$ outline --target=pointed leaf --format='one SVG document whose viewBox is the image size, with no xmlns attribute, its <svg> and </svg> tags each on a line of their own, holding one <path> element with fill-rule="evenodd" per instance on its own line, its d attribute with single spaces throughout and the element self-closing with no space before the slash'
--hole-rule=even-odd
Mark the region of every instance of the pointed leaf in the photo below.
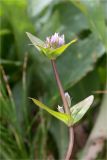
<svg viewBox="0 0 107 160">
<path fill-rule="evenodd" d="M 48 56 L 52 54 L 51 53 L 52 49 L 43 47 L 44 46 L 37 45 L 37 47 L 38 47 L 40 51 L 42 51 L 43 54 L 49 58 L 51 56 Z"/>
<path fill-rule="evenodd" d="M 26 33 L 30 40 L 36 48 L 40 51 L 40 48 L 37 46 L 45 46 L 45 43 L 41 40 L 35 36 L 34 36 L 30 33 L 26 32 Z"/>
<path fill-rule="evenodd" d="M 58 119 L 62 121 L 68 126 L 70 126 L 72 124 L 72 120 L 73 120 L 71 116 L 67 114 L 63 113 L 57 112 L 51 109 L 36 99 L 32 98 L 29 99 L 33 99 L 32 100 L 36 105 L 45 110 L 52 115 Z"/>
<path fill-rule="evenodd" d="M 73 124 L 77 123 L 85 114 L 93 102 L 94 98 L 94 96 L 92 95 L 86 98 L 82 101 L 78 103 L 72 107 L 70 108 L 71 114 L 74 120 L 73 119 Z"/>
<path fill-rule="evenodd" d="M 61 46 L 62 47 L 60 47 L 56 49 L 52 50 L 51 54 L 56 57 L 62 54 L 71 44 L 76 42 L 78 40 L 76 39 L 73 40 L 66 44 Z"/>
<path fill-rule="evenodd" d="M 64 45 L 63 45 L 60 47 L 56 49 L 49 48 L 45 48 L 42 46 L 38 45 L 38 46 L 43 53 L 50 59 L 55 59 L 65 51 L 71 44 L 76 42 L 78 40 L 76 39 L 75 39 L 70 42 Z"/>
</svg>

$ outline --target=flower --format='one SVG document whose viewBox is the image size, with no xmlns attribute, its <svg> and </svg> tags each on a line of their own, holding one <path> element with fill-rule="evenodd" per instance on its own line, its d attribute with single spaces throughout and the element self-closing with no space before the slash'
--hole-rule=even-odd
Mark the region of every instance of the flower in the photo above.
<svg viewBox="0 0 107 160">
<path fill-rule="evenodd" d="M 58 108 L 57 108 L 59 112 L 64 113 L 64 111 L 63 106 L 59 106 L 58 104 Z"/>
<path fill-rule="evenodd" d="M 35 36 L 34 36 L 30 33 L 26 32 L 27 34 L 27 35 L 31 41 L 32 43 L 37 49 L 38 50 L 50 59 L 53 60 L 51 59 L 55 59 L 60 55 L 73 43 L 77 41 L 77 39 L 75 39 L 66 44 L 65 45 L 65 40 L 64 35 L 59 35 L 59 33 L 55 33 L 55 34 L 49 37 L 46 37 L 46 38 L 45 42 L 41 40 Z"/>
<path fill-rule="evenodd" d="M 59 33 L 56 33 L 50 37 L 47 37 L 46 40 L 45 45 L 46 43 L 46 48 L 50 48 L 53 49 L 58 48 L 65 44 L 65 42 L 64 35 L 61 35 L 60 37 Z"/>
</svg>

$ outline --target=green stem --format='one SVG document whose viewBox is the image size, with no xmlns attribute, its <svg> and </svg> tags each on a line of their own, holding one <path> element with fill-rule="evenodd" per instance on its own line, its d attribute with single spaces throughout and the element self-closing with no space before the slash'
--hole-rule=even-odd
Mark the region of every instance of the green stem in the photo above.
<svg viewBox="0 0 107 160">
<path fill-rule="evenodd" d="M 55 60 L 51 60 L 51 61 L 53 68 L 56 80 L 60 94 L 62 99 L 65 112 L 65 113 L 70 114 L 70 109 L 66 100 L 63 87 L 62 86 L 59 76 L 56 65 Z M 73 127 L 71 127 L 73 126 L 69 127 L 69 142 L 67 152 L 65 158 L 65 160 L 71 160 L 71 156 L 73 148 L 74 138 Z"/>
</svg>

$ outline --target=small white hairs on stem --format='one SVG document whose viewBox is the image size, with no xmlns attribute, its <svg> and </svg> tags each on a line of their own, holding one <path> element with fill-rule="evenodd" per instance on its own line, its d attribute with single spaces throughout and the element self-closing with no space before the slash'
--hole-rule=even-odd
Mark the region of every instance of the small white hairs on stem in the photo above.
<svg viewBox="0 0 107 160">
<path fill-rule="evenodd" d="M 58 108 L 57 108 L 59 112 L 64 113 L 64 111 L 63 107 L 58 105 Z"/>
<path fill-rule="evenodd" d="M 68 92 L 65 92 L 65 97 L 69 107 L 71 107 L 71 98 Z"/>
</svg>

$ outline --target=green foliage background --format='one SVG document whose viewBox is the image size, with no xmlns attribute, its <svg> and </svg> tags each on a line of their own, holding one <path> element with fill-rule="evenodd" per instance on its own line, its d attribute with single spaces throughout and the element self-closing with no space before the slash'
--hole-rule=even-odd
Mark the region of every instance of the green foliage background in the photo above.
<svg viewBox="0 0 107 160">
<path fill-rule="evenodd" d="M 1 21 L 0 30 L 0 39 L 1 43 L 0 48 L 0 119 L 0 159 L 6 160 L 25 159 L 46 159 L 50 158 L 63 159 L 67 147 L 68 139 L 68 135 L 66 126 L 43 111 L 36 108 L 28 97 L 34 97 L 39 99 L 56 110 L 57 105 L 61 103 L 50 61 L 42 55 L 32 46 L 27 44 L 31 43 L 25 33 L 27 30 L 41 39 L 45 40 L 45 37 L 51 35 L 55 32 L 65 33 L 66 43 L 78 36 L 78 42 L 67 49 L 64 54 L 57 59 L 57 64 L 60 76 L 65 90 L 69 92 L 73 98 L 73 104 L 92 94 L 95 94 L 95 101 L 88 113 L 84 118 L 83 121 L 87 121 L 90 132 L 94 124 L 93 121 L 93 117 L 99 108 L 102 98 L 102 94 L 96 94 L 96 91 L 105 89 L 106 61 L 107 37 L 107 1 L 101 0 L 78 0 L 80 1 L 72 0 L 0 0 L 0 17 Z M 8 83 L 11 89 L 11 93 L 9 95 L 6 86 L 5 74 L 8 78 Z M 81 155 L 76 153 L 75 158 L 79 159 Z M 81 153 L 82 149 L 77 152 Z M 3 69 L 5 73 L 3 73 Z"/>
</svg>

